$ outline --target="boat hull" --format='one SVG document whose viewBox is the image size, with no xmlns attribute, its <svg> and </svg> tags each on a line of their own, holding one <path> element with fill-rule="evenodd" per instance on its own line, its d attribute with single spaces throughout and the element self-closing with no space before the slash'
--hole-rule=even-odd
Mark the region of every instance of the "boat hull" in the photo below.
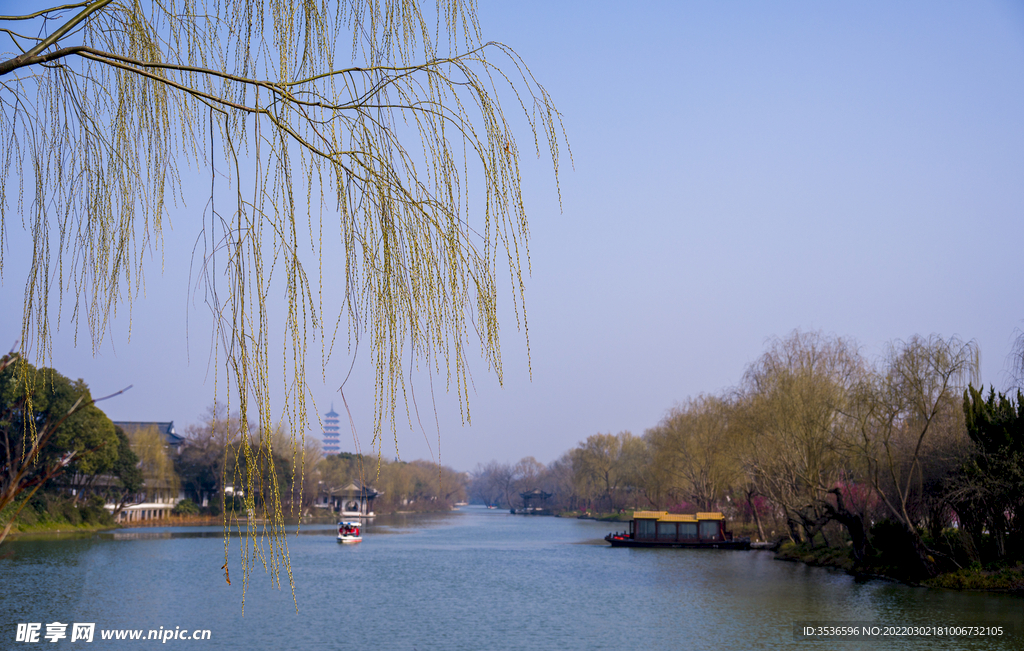
<svg viewBox="0 0 1024 651">
<path fill-rule="evenodd" d="M 640 540 L 614 536 L 610 534 L 604 538 L 612 547 L 672 548 L 685 549 L 714 549 L 737 550 L 750 550 L 750 539 L 744 538 L 721 541 L 704 541 L 688 542 Z"/>
<path fill-rule="evenodd" d="M 338 522 L 337 537 L 337 542 L 341 544 L 354 544 L 362 541 L 361 530 L 363 525 L 359 522 L 347 521 Z"/>
</svg>

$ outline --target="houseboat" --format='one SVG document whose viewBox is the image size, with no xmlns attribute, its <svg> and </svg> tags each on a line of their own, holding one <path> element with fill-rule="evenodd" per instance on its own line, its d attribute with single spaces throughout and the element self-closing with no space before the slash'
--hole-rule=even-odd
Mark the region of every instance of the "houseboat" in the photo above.
<svg viewBox="0 0 1024 651">
<path fill-rule="evenodd" d="M 344 544 L 354 544 L 362 541 L 360 529 L 361 525 L 357 522 L 343 522 L 338 523 L 338 529 L 337 542 Z"/>
<path fill-rule="evenodd" d="M 701 512 L 694 515 L 684 514 L 671 514 L 666 511 L 635 511 L 628 532 L 609 534 L 604 539 L 614 547 L 660 547 L 685 548 L 750 549 L 750 538 L 734 538 L 732 533 L 725 528 L 725 520 L 723 514 L 715 512 Z"/>
</svg>

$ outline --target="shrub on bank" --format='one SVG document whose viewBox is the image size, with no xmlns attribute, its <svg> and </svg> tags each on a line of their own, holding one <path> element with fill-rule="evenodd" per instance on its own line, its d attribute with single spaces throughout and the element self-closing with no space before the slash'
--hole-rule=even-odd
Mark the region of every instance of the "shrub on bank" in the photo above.
<svg viewBox="0 0 1024 651">
<path fill-rule="evenodd" d="M 886 519 L 874 524 L 869 531 L 869 546 L 865 570 L 905 581 L 918 581 L 924 578 L 918 571 L 922 564 L 916 554 L 913 537 L 901 523 Z"/>
<path fill-rule="evenodd" d="M 972 537 L 959 529 L 947 528 L 941 534 L 937 540 L 926 540 L 926 544 L 941 554 L 947 566 L 942 568 L 948 571 L 952 571 L 968 566 L 981 560 L 981 556 Z M 982 535 L 982 545 L 987 544 L 988 535 Z"/>
<path fill-rule="evenodd" d="M 87 502 L 84 506 L 78 508 L 78 512 L 81 519 L 81 524 L 104 526 L 113 526 L 115 523 L 112 516 L 106 509 L 104 505 L 104 501 L 101 497 L 94 495 Z"/>
<path fill-rule="evenodd" d="M 970 566 L 953 572 L 940 575 L 924 582 L 927 586 L 961 590 L 976 590 L 1017 592 L 1024 593 L 1024 567 L 1004 567 L 997 570 L 983 570 L 979 563 L 974 563 Z"/>
<path fill-rule="evenodd" d="M 191 500 L 186 498 L 180 502 L 172 509 L 171 513 L 174 515 L 198 515 L 200 512 L 200 508 Z"/>
<path fill-rule="evenodd" d="M 577 511 L 556 511 L 555 516 L 565 518 L 590 519 L 601 521 L 618 522 L 628 522 L 632 520 L 633 511 L 615 512 L 603 512 Z"/>
<path fill-rule="evenodd" d="M 812 548 L 808 543 L 796 544 L 791 541 L 787 541 L 780 546 L 777 552 L 776 559 L 798 561 L 812 566 L 833 567 L 851 571 L 855 568 L 848 546 L 836 547 L 821 545 Z"/>
<path fill-rule="evenodd" d="M 906 533 L 886 524 L 872 529 L 873 537 L 869 556 L 865 565 L 855 566 L 848 546 L 831 547 L 820 545 L 813 548 L 808 543 L 798 544 L 788 541 L 782 544 L 777 552 L 776 559 L 802 562 L 809 565 L 840 568 L 852 572 L 883 576 L 903 581 L 913 581 L 918 577 L 908 576 L 908 570 L 895 564 L 903 562 L 912 568 L 919 565 L 917 558 L 909 559 L 904 548 L 879 546 L 906 543 L 903 537 Z M 1024 564 L 1019 563 L 1009 566 L 992 564 L 983 567 L 978 561 L 974 561 L 954 571 L 947 571 L 933 578 L 922 581 L 923 585 L 948 589 L 1011 592 L 1024 595 Z M 950 539 L 943 542 L 953 547 L 952 551 L 966 554 L 968 550 L 956 546 L 962 544 L 951 533 Z"/>
<path fill-rule="evenodd" d="M 92 496 L 85 503 L 79 504 L 69 496 L 39 492 L 20 511 L 12 531 L 19 532 L 43 531 L 76 528 L 99 528 L 116 526 L 114 519 L 104 507 L 104 500 L 98 496 Z M 17 509 L 19 505 L 10 505 L 0 517 L 0 525 L 4 525 Z"/>
</svg>

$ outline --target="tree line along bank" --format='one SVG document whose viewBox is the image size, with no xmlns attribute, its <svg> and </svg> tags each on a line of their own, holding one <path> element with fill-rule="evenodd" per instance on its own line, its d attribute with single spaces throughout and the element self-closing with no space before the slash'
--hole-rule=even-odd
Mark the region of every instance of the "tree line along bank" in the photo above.
<svg viewBox="0 0 1024 651">
<path fill-rule="evenodd" d="M 840 337 L 798 331 L 770 341 L 761 357 L 747 367 L 740 385 L 715 395 L 699 395 L 674 406 L 660 423 L 638 436 L 629 432 L 594 434 L 546 466 L 529 456 L 514 464 L 493 462 L 476 468 L 469 491 L 473 500 L 509 508 L 521 505 L 520 493 L 537 489 L 551 494 L 546 506 L 554 511 L 618 513 L 636 509 L 663 509 L 672 512 L 719 511 L 757 539 L 794 542 L 788 553 L 802 559 L 915 581 L 1019 568 L 1024 564 L 1024 398 L 1019 390 L 1007 394 L 980 388 L 977 345 L 957 338 L 921 337 L 890 343 L 879 359 L 867 359 L 854 342 Z M 1012 372 L 1017 382 L 1024 380 L 1024 337 L 1018 337 Z M 1019 569 L 1010 583 L 1024 589 Z M 950 585 L 970 587 L 956 578 Z"/>
<path fill-rule="evenodd" d="M 355 454 L 323 455 L 318 441 L 311 437 L 297 447 L 281 426 L 266 433 L 213 406 L 172 445 L 155 426 L 121 429 L 96 405 L 84 380 L 71 380 L 51 368 L 36 368 L 11 354 L 0 359 L 0 541 L 13 531 L 114 527 L 128 508 L 150 504 L 160 507 L 146 512 L 146 517 L 168 515 L 193 516 L 247 515 L 262 513 L 270 503 L 280 504 L 286 516 L 331 515 L 329 495 L 351 482 L 374 486 L 379 493 L 373 507 L 379 512 L 451 509 L 454 504 L 466 500 L 466 475 L 426 461 L 391 461 Z M 269 440 L 272 454 L 256 454 L 255 473 L 246 472 L 246 438 L 251 451 L 264 449 L 255 443 L 261 437 Z"/>
</svg>

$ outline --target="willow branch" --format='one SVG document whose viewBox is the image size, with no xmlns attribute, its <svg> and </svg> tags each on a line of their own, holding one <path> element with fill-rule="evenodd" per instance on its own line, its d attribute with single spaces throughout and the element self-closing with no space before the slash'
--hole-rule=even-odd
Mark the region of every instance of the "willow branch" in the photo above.
<svg viewBox="0 0 1024 651">
<path fill-rule="evenodd" d="M 81 2 L 79 3 L 71 4 L 48 8 L 32 14 L 12 16 L 0 16 L 0 21 L 4 21 L 27 20 L 43 16 L 49 13 L 66 9 L 71 9 L 88 6 L 89 2 Z"/>
<path fill-rule="evenodd" d="M 83 21 L 109 4 L 113 0 L 99 0 L 93 4 L 88 6 L 77 15 L 28 51 L 21 55 L 0 64 L 0 77 L 18 68 L 39 63 L 45 60 L 38 55 L 52 45 L 56 43 Z"/>
</svg>

